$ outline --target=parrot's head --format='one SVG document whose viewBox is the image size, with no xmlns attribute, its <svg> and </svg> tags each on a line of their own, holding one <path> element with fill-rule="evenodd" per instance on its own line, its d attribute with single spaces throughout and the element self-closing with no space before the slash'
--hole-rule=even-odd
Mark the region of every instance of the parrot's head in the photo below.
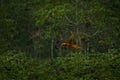
<svg viewBox="0 0 120 80">
<path fill-rule="evenodd" d="M 63 43 L 62 42 L 61 47 L 67 46 L 70 46 L 70 44 L 66 42 L 67 43 Z"/>
</svg>

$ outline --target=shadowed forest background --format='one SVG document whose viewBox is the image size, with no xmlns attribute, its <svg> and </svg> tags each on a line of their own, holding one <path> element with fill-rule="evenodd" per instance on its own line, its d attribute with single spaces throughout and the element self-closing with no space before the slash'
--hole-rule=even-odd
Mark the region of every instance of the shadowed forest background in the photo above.
<svg viewBox="0 0 120 80">
<path fill-rule="evenodd" d="M 120 78 L 120 0 L 0 0 L 0 80 L 119 80 Z M 71 35 L 71 33 L 75 35 L 74 39 L 70 42 L 76 44 L 82 47 L 78 49 L 74 49 L 70 47 L 61 47 L 61 44 L 65 42 Z"/>
</svg>

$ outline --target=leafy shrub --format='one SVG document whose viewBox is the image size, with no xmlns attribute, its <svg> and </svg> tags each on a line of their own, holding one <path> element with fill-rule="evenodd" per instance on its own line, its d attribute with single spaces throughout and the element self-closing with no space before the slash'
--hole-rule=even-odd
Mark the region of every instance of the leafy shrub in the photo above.
<svg viewBox="0 0 120 80">
<path fill-rule="evenodd" d="M 28 58 L 24 53 L 17 51 L 8 51 L 2 55 L 0 55 L 0 80 L 37 80 L 35 79 L 33 78 L 37 78 L 38 75 L 37 70 L 37 66 L 38 64 L 36 60 L 31 58 Z M 38 80 L 40 79 L 36 79 Z M 30 79 L 31 78 L 33 79 Z"/>
<path fill-rule="evenodd" d="M 44 77 L 48 77 L 48 75 L 52 77 L 53 78 L 55 79 L 48 79 L 48 78 L 45 80 L 119 80 L 120 78 L 119 76 L 120 72 L 120 55 L 119 58 L 117 53 L 99 53 L 89 54 L 85 55 L 81 53 L 80 54 L 76 53 L 72 53 L 70 54 L 65 57 L 59 57 L 55 59 L 51 62 L 51 66 L 49 62 L 47 64 L 46 67 L 45 66 L 43 68 L 45 69 L 43 73 Z M 48 66 L 48 68 L 45 68 L 47 67 Z M 47 76 L 44 75 L 46 75 L 47 73 Z M 46 79 L 41 79 L 44 80 Z M 47 65 L 49 64 L 49 66 Z"/>
<path fill-rule="evenodd" d="M 13 51 L 9 51 L 4 54 L 0 55 L 0 80 L 119 80 L 120 78 L 119 73 L 120 75 L 120 56 L 117 50 L 111 50 L 111 52 L 105 53 L 91 53 L 87 54 L 77 53 L 71 53 L 67 55 L 64 57 L 57 57 L 56 59 L 50 60 L 52 59 L 40 60 L 27 57 L 24 53 L 20 52 Z"/>
</svg>

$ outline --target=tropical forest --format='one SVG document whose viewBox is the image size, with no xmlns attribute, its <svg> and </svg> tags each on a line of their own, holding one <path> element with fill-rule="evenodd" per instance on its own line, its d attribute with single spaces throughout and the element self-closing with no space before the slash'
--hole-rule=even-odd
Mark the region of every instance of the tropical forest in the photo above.
<svg viewBox="0 0 120 80">
<path fill-rule="evenodd" d="M 120 0 L 0 0 L 0 80 L 120 80 Z"/>
</svg>

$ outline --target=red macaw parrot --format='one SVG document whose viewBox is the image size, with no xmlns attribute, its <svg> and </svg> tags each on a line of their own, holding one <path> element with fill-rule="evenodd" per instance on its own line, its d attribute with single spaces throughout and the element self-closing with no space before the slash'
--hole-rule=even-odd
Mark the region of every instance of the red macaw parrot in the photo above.
<svg viewBox="0 0 120 80">
<path fill-rule="evenodd" d="M 70 43 L 74 38 L 74 34 L 72 34 L 65 43 L 62 43 L 61 46 L 64 47 L 70 46 L 70 47 L 75 49 L 82 48 L 78 45 L 74 44 L 70 44 Z"/>
</svg>

